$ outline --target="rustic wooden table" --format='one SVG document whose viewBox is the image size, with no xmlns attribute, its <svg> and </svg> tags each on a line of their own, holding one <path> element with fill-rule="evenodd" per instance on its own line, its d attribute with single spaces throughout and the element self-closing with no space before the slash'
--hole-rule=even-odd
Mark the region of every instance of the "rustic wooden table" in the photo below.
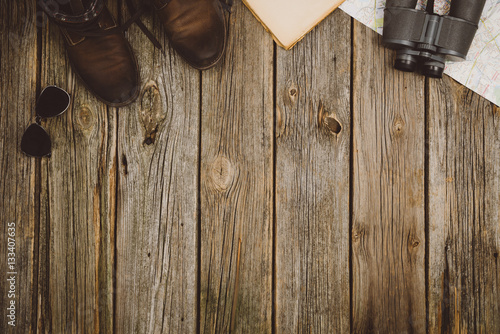
<svg viewBox="0 0 500 334">
<path fill-rule="evenodd" d="M 0 333 L 372 333 L 456 333 L 460 332 L 500 333 L 500 109 L 448 78 L 431 80 L 391 69 L 393 54 L 380 46 L 380 37 L 338 9 L 289 52 L 276 47 L 269 35 L 238 0 L 234 6 L 226 56 L 216 68 L 201 73 L 190 68 L 171 50 L 157 19 L 147 16 L 143 19 L 167 48 L 164 57 L 134 25 L 127 34 L 141 65 L 142 93 L 138 101 L 127 108 L 108 108 L 88 93 L 70 69 L 58 29 L 36 10 L 34 1 L 0 1 L 0 187 L 1 191 L 0 278 Z M 53 157 L 39 160 L 26 157 L 19 150 L 21 135 L 33 118 L 37 94 L 50 83 L 67 89 L 73 98 L 70 110 L 63 116 L 43 122 L 53 141 Z M 8 297 L 8 222 L 16 225 L 15 299 Z M 15 300 L 16 328 L 7 325 L 10 301 Z M 111 0 L 110 9 L 123 21 L 129 14 Z"/>
</svg>

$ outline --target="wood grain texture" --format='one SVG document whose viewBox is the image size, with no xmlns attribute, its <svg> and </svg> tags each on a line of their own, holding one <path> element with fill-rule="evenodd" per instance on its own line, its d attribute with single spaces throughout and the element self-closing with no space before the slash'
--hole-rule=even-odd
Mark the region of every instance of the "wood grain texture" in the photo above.
<svg viewBox="0 0 500 334">
<path fill-rule="evenodd" d="M 429 233 L 429 333 L 500 333 L 500 154 L 500 109 L 447 77 L 440 81 L 430 80 L 429 87 Z"/>
<path fill-rule="evenodd" d="M 276 90 L 277 94 L 276 121 L 276 320 L 277 333 L 347 333 L 350 327 L 349 308 L 349 168 L 350 130 L 351 18 L 341 11 L 336 11 L 311 32 L 291 51 L 277 50 Z"/>
<path fill-rule="evenodd" d="M 271 333 L 272 282 L 273 150 L 273 42 L 263 28 L 241 2 L 236 2 L 231 15 L 229 39 L 224 59 L 215 68 L 202 73 L 201 182 L 201 250 L 200 309 L 201 333 Z M 238 252 L 240 238 L 242 252 Z"/>
<path fill-rule="evenodd" d="M 38 224 L 38 209 L 36 205 L 36 183 L 37 163 L 23 154 L 20 149 L 21 139 L 24 131 L 34 119 L 34 110 L 36 94 L 37 32 L 35 21 L 35 2 L 19 3 L 0 0 L 0 85 L 0 227 L 0 333 L 31 333 L 35 332 L 34 321 L 36 317 L 36 303 L 33 296 L 36 289 L 36 258 L 34 254 L 36 239 L 35 229 Z M 7 308 L 11 306 L 11 301 L 15 301 L 15 328 L 7 323 L 13 319 L 6 318 L 11 312 Z M 14 246 L 15 262 L 8 262 L 8 251 L 10 246 Z M 15 277 L 15 288 L 11 291 L 11 280 L 13 275 Z M 12 263 L 14 268 L 7 267 Z M 14 292 L 15 296 L 8 296 Z"/>
<path fill-rule="evenodd" d="M 40 273 L 38 331 L 49 333 L 107 333 L 113 331 L 113 274 L 116 177 L 117 162 L 116 153 L 116 110 L 108 108 L 89 93 L 71 68 L 66 56 L 63 39 L 58 27 L 44 19 L 42 34 L 41 87 L 56 85 L 68 91 L 72 99 L 70 108 L 64 115 L 41 122 L 52 139 L 52 157 L 42 159 L 40 206 L 41 215 L 40 240 Z M 111 6 L 110 10 L 116 13 L 116 9 Z"/>
<path fill-rule="evenodd" d="M 199 123 L 199 91 L 200 79 L 199 72 L 189 67 L 167 44 L 160 21 L 145 16 L 145 23 L 153 29 L 166 48 L 166 57 L 158 51 L 135 25 L 129 30 L 128 37 L 136 53 L 141 71 L 141 93 L 137 101 L 126 108 L 120 109 L 118 127 L 118 157 L 119 161 L 117 231 L 116 296 L 115 331 L 121 333 L 194 333 L 196 329 L 197 281 L 197 230 Z"/>
<path fill-rule="evenodd" d="M 278 49 L 253 15 L 238 1 L 231 16 L 229 45 L 220 65 L 201 73 L 189 67 L 169 46 L 158 18 L 145 13 L 144 22 L 165 45 L 166 55 L 159 53 L 135 25 L 126 33 L 138 57 L 142 78 L 140 98 L 128 108 L 112 109 L 99 102 L 86 90 L 70 68 L 58 28 L 35 9 L 35 1 L 0 2 L 0 333 L 347 333 L 453 333 L 500 333 L 500 109 L 448 78 L 429 80 L 426 91 L 423 77 L 392 70 L 393 53 L 380 46 L 380 36 L 356 22 L 340 11 L 334 12 L 291 51 Z M 51 83 L 70 91 L 73 103 L 64 115 L 42 122 L 53 142 L 53 156 L 39 160 L 28 158 L 19 150 L 22 133 L 33 120 L 37 92 Z M 16 328 L 7 325 L 7 242 L 9 222 L 16 222 Z M 124 22 L 130 14 L 115 1 L 109 1 L 110 10 Z"/>
<path fill-rule="evenodd" d="M 380 36 L 356 22 L 354 26 L 353 113 L 353 220 L 352 225 L 353 331 L 357 333 L 422 333 L 426 331 L 425 280 L 424 161 L 424 81 L 422 76 L 397 71 L 392 68 L 393 52 L 380 47 Z"/>
</svg>

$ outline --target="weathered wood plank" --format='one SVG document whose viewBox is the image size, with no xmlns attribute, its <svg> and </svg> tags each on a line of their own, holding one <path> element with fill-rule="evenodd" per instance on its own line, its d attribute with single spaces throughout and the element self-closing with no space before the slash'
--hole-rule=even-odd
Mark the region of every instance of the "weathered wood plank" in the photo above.
<svg viewBox="0 0 500 334">
<path fill-rule="evenodd" d="M 500 109 L 447 77 L 442 80 L 429 80 L 429 95 L 429 211 L 429 328 L 431 333 L 451 332 L 500 333 L 500 265 L 499 261 L 500 239 Z"/>
<path fill-rule="evenodd" d="M 273 155 L 273 42 L 257 20 L 241 2 L 236 2 L 231 15 L 229 39 L 225 57 L 217 67 L 202 73 L 201 215 L 201 282 L 200 310 L 201 333 L 271 333 L 272 285 Z M 240 238 L 242 251 L 238 251 Z"/>
<path fill-rule="evenodd" d="M 336 11 L 318 26 L 290 51 L 277 48 L 276 109 L 276 313 L 276 333 L 346 333 L 350 330 L 349 259 L 349 180 L 350 120 L 351 20 L 348 15 L 340 11 Z"/>
<path fill-rule="evenodd" d="M 352 224 L 353 306 L 353 331 L 357 333 L 379 332 L 384 333 L 422 333 L 426 331 L 425 280 L 424 169 L 424 81 L 422 76 L 400 72 L 392 69 L 393 53 L 383 48 L 378 35 L 356 22 L 354 26 L 353 139 L 353 220 Z"/>
<path fill-rule="evenodd" d="M 34 108 L 36 99 L 37 51 L 37 30 L 35 22 L 35 3 L 2 1 L 0 5 L 0 164 L 0 290 L 0 333 L 33 333 L 36 316 L 36 303 L 33 299 L 37 276 L 34 267 L 36 260 L 34 254 L 36 239 L 35 229 L 38 224 L 38 211 L 36 203 L 36 180 L 37 164 L 35 159 L 30 159 L 19 150 L 23 132 L 34 119 Z M 10 255 L 9 246 L 14 246 L 14 258 Z M 13 313 L 9 309 L 11 301 L 15 303 Z M 14 319 L 15 327 L 8 324 Z M 16 319 L 6 317 L 10 314 L 14 315 Z M 16 280 L 8 281 L 13 275 Z M 10 282 L 15 283 L 12 291 Z M 13 258 L 15 262 L 7 261 Z M 13 264 L 12 269 L 7 264 Z"/>
<path fill-rule="evenodd" d="M 63 39 L 57 26 L 45 20 L 42 31 L 41 87 L 56 85 L 68 91 L 72 99 L 71 106 L 66 113 L 56 118 L 46 120 L 42 123 L 52 139 L 52 158 L 42 158 L 40 208 L 41 213 L 40 240 L 39 308 L 38 327 L 40 332 L 67 333 L 108 333 L 113 331 L 113 271 L 116 177 L 117 160 L 116 155 L 116 110 L 107 108 L 87 91 L 71 69 L 66 56 Z M 109 8 L 116 13 L 116 8 Z"/>
<path fill-rule="evenodd" d="M 128 37 L 136 53 L 141 70 L 142 90 L 137 102 L 119 111 L 118 146 L 119 169 L 118 188 L 116 290 L 116 333 L 195 333 L 197 320 L 197 228 L 199 127 L 200 97 L 199 93 L 200 77 L 199 72 L 189 67 L 169 46 L 165 38 L 161 39 L 167 50 L 164 57 L 137 27 L 133 26 L 129 31 Z M 158 37 L 165 37 L 159 21 L 145 17 L 145 22 Z"/>
</svg>

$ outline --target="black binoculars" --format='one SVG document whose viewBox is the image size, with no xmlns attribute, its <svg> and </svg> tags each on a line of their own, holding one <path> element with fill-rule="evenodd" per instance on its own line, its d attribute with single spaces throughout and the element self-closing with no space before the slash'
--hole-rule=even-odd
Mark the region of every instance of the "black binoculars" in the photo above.
<svg viewBox="0 0 500 334">
<path fill-rule="evenodd" d="M 428 0 L 426 10 L 416 10 L 417 0 L 387 0 L 384 15 L 384 22 L 382 43 L 386 47 L 397 50 L 395 64 L 396 69 L 408 72 L 414 72 L 418 67 L 425 76 L 436 78 L 441 78 L 444 70 L 446 57 L 454 60 L 465 59 L 477 30 L 479 21 L 485 4 L 485 0 L 452 0 L 449 15 L 441 16 L 433 13 L 434 0 Z"/>
</svg>

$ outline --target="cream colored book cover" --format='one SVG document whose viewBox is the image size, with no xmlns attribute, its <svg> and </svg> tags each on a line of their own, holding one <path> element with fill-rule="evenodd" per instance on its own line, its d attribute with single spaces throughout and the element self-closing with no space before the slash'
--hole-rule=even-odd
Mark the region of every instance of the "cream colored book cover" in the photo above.
<svg viewBox="0 0 500 334">
<path fill-rule="evenodd" d="M 345 0 L 243 0 L 244 3 L 271 34 L 276 42 L 282 47 L 287 50 L 291 48 Z"/>
</svg>

